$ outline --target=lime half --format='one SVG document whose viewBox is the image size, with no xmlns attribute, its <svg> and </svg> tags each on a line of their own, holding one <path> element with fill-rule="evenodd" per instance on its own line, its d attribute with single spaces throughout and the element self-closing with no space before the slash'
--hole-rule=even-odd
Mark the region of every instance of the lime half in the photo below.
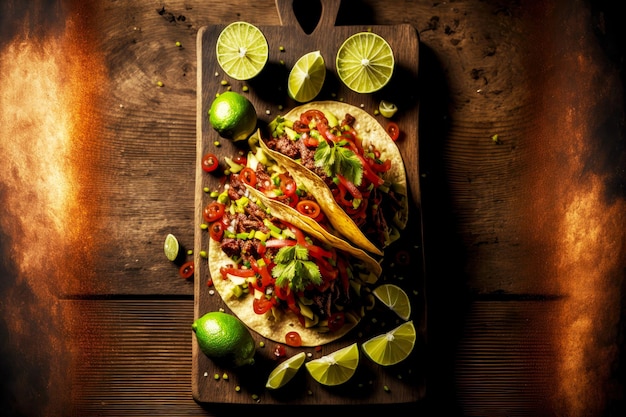
<svg viewBox="0 0 626 417">
<path fill-rule="evenodd" d="M 408 320 L 411 313 L 411 304 L 407 293 L 401 288 L 393 284 L 382 284 L 374 289 L 373 292 L 376 298 L 397 314 L 402 320 Z"/>
<path fill-rule="evenodd" d="M 180 246 L 178 241 L 176 237 L 172 234 L 167 234 L 164 244 L 164 252 L 168 260 L 174 262 L 177 258 L 180 250 Z"/>
<path fill-rule="evenodd" d="M 266 387 L 270 389 L 277 389 L 282 387 L 288 383 L 297 373 L 304 363 L 306 357 L 305 352 L 301 352 L 287 359 L 274 368 L 270 374 L 266 383 Z"/>
<path fill-rule="evenodd" d="M 230 24 L 224 28 L 217 39 L 216 48 L 216 55 L 218 63 L 225 73 L 231 77 L 238 80 L 247 80 L 253 78 L 261 72 L 267 62 L 269 54 L 269 50 L 267 40 L 259 28 L 247 22 L 238 21 Z"/>
<path fill-rule="evenodd" d="M 312 378 L 323 385 L 332 386 L 343 384 L 349 380 L 355 373 L 359 362 L 359 354 L 358 345 L 355 343 L 314 360 L 307 362 L 305 366 Z"/>
<path fill-rule="evenodd" d="M 313 51 L 306 54 L 299 58 L 290 72 L 288 79 L 288 93 L 290 97 L 299 102 L 307 102 L 313 100 L 320 92 L 323 86 L 325 80 L 326 72 L 325 62 L 320 51 Z"/>
<path fill-rule="evenodd" d="M 376 363 L 383 366 L 388 366 L 396 364 L 408 358 L 415 345 L 416 339 L 416 333 L 414 325 L 412 321 L 408 321 L 388 332 L 372 338 L 364 342 L 361 346 L 366 356 Z"/>
<path fill-rule="evenodd" d="M 361 32 L 351 36 L 343 42 L 338 51 L 336 59 L 337 74 L 343 83 L 349 88 L 358 93 L 371 93 L 379 90 L 387 84 L 391 78 L 394 67 L 394 57 L 392 49 L 384 38 L 372 32 Z"/>
</svg>

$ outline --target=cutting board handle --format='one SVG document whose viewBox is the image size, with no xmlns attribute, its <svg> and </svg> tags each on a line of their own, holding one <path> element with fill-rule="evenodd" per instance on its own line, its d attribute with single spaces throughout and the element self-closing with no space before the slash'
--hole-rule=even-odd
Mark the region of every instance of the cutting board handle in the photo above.
<svg viewBox="0 0 626 417">
<path fill-rule="evenodd" d="M 321 4 L 321 15 L 316 27 L 310 34 L 312 35 L 317 32 L 324 32 L 325 29 L 333 28 L 335 25 L 341 1 L 342 0 L 319 0 Z M 282 26 L 290 26 L 302 28 L 302 27 L 295 14 L 293 4 L 295 0 L 275 0 L 280 20 Z"/>
</svg>

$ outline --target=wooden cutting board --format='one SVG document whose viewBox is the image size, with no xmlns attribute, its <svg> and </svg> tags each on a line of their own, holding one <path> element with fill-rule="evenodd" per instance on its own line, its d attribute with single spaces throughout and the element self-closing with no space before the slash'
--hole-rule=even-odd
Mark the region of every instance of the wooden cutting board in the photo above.
<svg viewBox="0 0 626 417">
<path fill-rule="evenodd" d="M 209 124 L 207 112 L 215 96 L 228 88 L 246 95 L 256 107 L 260 124 L 267 123 L 297 105 L 286 93 L 288 72 L 298 58 L 308 52 L 319 50 L 326 61 L 327 73 L 324 88 L 316 100 L 341 100 L 364 109 L 373 115 L 381 99 L 396 103 L 400 109 L 394 118 L 403 132 L 397 143 L 401 151 L 407 171 L 411 203 L 409 223 L 401 241 L 386 250 L 383 275 L 393 282 L 400 282 L 412 299 L 412 318 L 418 332 L 418 342 L 410 358 L 396 367 L 384 368 L 374 364 L 362 354 L 357 374 L 345 385 L 331 389 L 315 382 L 303 368 L 287 386 L 274 392 L 264 389 L 265 382 L 270 372 L 278 363 L 272 352 L 276 344 L 253 333 L 257 342 L 264 342 L 266 346 L 257 348 L 255 367 L 237 370 L 221 368 L 200 352 L 194 336 L 192 366 L 192 389 L 194 398 L 200 403 L 325 404 L 382 404 L 418 402 L 425 394 L 424 374 L 426 329 L 421 213 L 418 160 L 418 95 L 417 86 L 419 43 L 418 34 L 413 26 L 406 24 L 387 26 L 335 26 L 341 0 L 322 0 L 319 23 L 311 33 L 305 33 L 294 12 L 292 0 L 276 0 L 281 26 L 258 26 L 269 43 L 269 61 L 260 75 L 245 82 L 234 80 L 225 75 L 216 61 L 215 52 L 216 41 L 222 29 L 230 22 L 200 28 L 197 39 L 198 73 L 196 207 L 195 262 L 196 266 L 194 316 L 198 318 L 207 312 L 222 309 L 229 311 L 217 293 L 212 294 L 207 283 L 209 277 L 207 261 L 199 253 L 207 247 L 208 233 L 197 226 L 202 223 L 202 208 L 211 201 L 204 188 L 217 189 L 219 178 L 202 172 L 199 159 L 208 151 L 220 156 L 233 156 L 237 150 L 233 143 L 220 138 Z M 395 63 L 394 74 L 389 84 L 375 94 L 357 94 L 346 88 L 336 76 L 335 57 L 343 41 L 353 34 L 370 30 L 387 39 L 394 53 Z M 297 349 L 287 347 L 288 356 L 303 350 L 315 358 L 389 330 L 400 323 L 391 315 L 376 320 L 366 317 L 357 331 L 318 350 L 313 348 Z M 376 115 L 383 127 L 388 120 Z M 402 256 L 399 262 L 396 256 L 399 252 Z"/>
</svg>

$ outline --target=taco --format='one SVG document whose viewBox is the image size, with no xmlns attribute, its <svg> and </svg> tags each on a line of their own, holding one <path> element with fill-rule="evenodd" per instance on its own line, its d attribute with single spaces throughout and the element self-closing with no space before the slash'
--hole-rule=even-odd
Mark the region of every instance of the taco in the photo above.
<svg viewBox="0 0 626 417">
<path fill-rule="evenodd" d="M 218 198 L 207 206 L 206 212 L 210 213 L 209 266 L 213 285 L 230 310 L 248 326 L 262 336 L 280 343 L 286 343 L 287 333 L 296 332 L 303 346 L 318 346 L 339 339 L 355 327 L 361 319 L 363 312 L 372 300 L 369 293 L 360 289 L 375 283 L 381 272 L 381 265 L 364 251 L 329 233 L 321 227 L 313 227 L 299 216 L 286 211 L 284 207 L 251 187 L 242 180 L 244 173 L 229 174 L 229 181 Z"/>
<path fill-rule="evenodd" d="M 396 145 L 376 119 L 358 107 L 335 101 L 310 102 L 295 108 L 283 116 L 279 116 L 268 125 L 269 131 L 259 142 L 262 149 L 286 169 L 298 183 L 315 192 L 318 202 L 332 224 L 347 240 L 371 253 L 382 255 L 383 249 L 399 238 L 400 232 L 406 227 L 408 215 L 407 179 L 402 157 Z"/>
</svg>

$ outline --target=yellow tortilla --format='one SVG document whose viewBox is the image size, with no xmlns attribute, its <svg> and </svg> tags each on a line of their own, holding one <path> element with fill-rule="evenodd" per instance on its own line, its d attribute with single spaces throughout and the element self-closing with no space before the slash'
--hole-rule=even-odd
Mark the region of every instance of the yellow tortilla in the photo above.
<svg viewBox="0 0 626 417">
<path fill-rule="evenodd" d="M 402 157 L 397 146 L 377 120 L 360 108 L 344 103 L 333 101 L 321 101 L 308 103 L 293 109 L 286 114 L 284 118 L 291 121 L 298 120 L 301 114 L 308 110 L 319 110 L 331 113 L 339 120 L 343 119 L 347 113 L 355 118 L 354 128 L 362 139 L 363 148 L 371 145 L 379 151 L 381 160 L 391 160 L 391 167 L 389 171 L 383 174 L 383 178 L 390 183 L 397 194 L 404 196 L 402 208 L 393 220 L 395 227 L 401 230 L 405 228 L 408 218 L 407 177 Z M 316 195 L 318 202 L 334 228 L 348 240 L 357 246 L 373 254 L 382 255 L 382 249 L 369 240 L 354 221 L 336 202 L 330 189 L 319 176 L 296 161 L 276 151 L 269 149 L 263 140 L 259 140 L 260 145 L 266 153 L 286 168 L 294 179 Z"/>
</svg>

